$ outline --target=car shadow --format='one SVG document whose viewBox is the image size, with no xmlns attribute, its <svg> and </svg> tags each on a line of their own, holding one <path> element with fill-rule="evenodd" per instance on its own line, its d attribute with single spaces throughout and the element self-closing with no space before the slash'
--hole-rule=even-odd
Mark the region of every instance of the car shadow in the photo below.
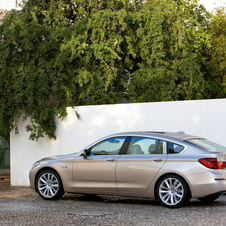
<svg viewBox="0 0 226 226">
<path fill-rule="evenodd" d="M 65 200 L 83 201 L 86 202 L 99 202 L 112 204 L 116 203 L 123 204 L 133 204 L 144 205 L 148 205 L 163 206 L 158 202 L 160 201 L 152 199 L 146 198 L 142 198 L 126 197 L 116 196 L 98 195 L 91 195 L 83 194 L 85 195 L 79 194 L 66 194 L 60 199 Z"/>
<path fill-rule="evenodd" d="M 195 199 L 191 199 L 187 206 L 190 207 L 212 207 L 210 208 L 215 207 L 219 207 L 226 206 L 226 199 L 219 198 L 219 199 L 212 202 L 206 203 L 200 202 L 199 200 Z"/>
<path fill-rule="evenodd" d="M 79 194 L 66 194 L 60 199 L 65 200 L 77 201 L 88 202 L 96 202 L 114 204 L 128 204 L 145 205 L 149 205 L 159 206 L 163 207 L 161 203 L 157 200 L 146 198 L 123 197 L 119 196 L 96 195 Z M 193 207 L 219 207 L 226 206 L 226 197 L 224 198 L 219 198 L 219 200 L 215 200 L 214 202 L 208 203 L 203 203 L 196 199 L 192 198 L 188 204 L 185 206 L 190 208 Z"/>
</svg>

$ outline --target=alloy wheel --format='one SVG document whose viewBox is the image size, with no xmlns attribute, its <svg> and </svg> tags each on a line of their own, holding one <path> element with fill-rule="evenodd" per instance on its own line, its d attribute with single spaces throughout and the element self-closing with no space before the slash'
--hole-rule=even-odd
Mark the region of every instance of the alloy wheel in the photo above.
<svg viewBox="0 0 226 226">
<path fill-rule="evenodd" d="M 45 172 L 47 173 L 43 173 L 38 179 L 38 190 L 42 196 L 44 196 L 46 198 L 51 198 L 55 196 L 56 196 L 57 193 L 59 188 L 59 182 L 57 178 L 54 174 L 50 172 Z"/>
<path fill-rule="evenodd" d="M 181 181 L 176 178 L 172 177 L 167 177 L 169 178 L 165 178 L 161 183 L 158 190 L 159 197 L 163 203 L 167 206 L 175 206 L 181 202 L 184 197 L 185 193 L 183 183 L 182 185 Z"/>
</svg>

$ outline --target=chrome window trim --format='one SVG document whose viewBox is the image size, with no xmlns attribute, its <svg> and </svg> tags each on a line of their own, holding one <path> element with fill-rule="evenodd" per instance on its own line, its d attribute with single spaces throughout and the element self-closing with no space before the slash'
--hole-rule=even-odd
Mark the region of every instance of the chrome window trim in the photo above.
<svg viewBox="0 0 226 226">
<path fill-rule="evenodd" d="M 85 148 L 75 154 L 79 155 L 77 156 L 82 156 L 84 150 L 87 150 L 91 148 L 104 140 L 114 137 L 126 137 L 124 136 L 131 137 L 140 137 L 156 139 L 161 140 L 166 142 L 170 142 L 184 147 L 183 151 L 182 151 L 179 153 L 174 153 L 176 154 L 180 154 L 184 153 L 187 149 L 188 147 L 183 144 L 179 143 L 176 141 L 174 140 L 177 139 L 177 140 L 180 138 L 175 138 L 171 139 L 170 136 L 168 140 L 165 139 L 167 138 L 163 138 L 162 140 L 161 136 L 157 136 L 159 135 L 157 134 L 150 133 L 150 135 L 146 133 L 142 134 L 130 133 L 121 133 L 117 134 L 113 134 L 100 139 L 92 143 Z M 181 142 L 184 142 L 184 140 L 181 140 Z M 167 154 L 169 154 L 168 152 Z M 174 155 L 173 153 L 172 155 Z"/>
</svg>

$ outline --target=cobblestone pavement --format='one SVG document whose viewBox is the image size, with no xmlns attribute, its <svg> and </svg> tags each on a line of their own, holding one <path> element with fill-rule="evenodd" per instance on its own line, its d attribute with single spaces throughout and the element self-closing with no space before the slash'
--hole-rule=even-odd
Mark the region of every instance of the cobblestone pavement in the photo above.
<svg viewBox="0 0 226 226">
<path fill-rule="evenodd" d="M 213 226 L 226 225 L 226 197 L 222 197 L 213 203 L 204 205 L 194 198 L 186 207 L 177 209 L 171 209 L 161 206 L 158 201 L 138 198 L 131 198 L 107 196 L 87 196 L 72 194 L 65 194 L 59 201 L 46 201 L 42 199 L 32 189 L 25 187 L 9 187 L 9 179 L 0 183 L 0 226 L 28 226 L 26 225 L 42 226 L 79 225 L 77 226 L 88 225 L 99 225 L 103 226 L 108 225 L 127 225 L 168 225 L 209 225 Z"/>
</svg>

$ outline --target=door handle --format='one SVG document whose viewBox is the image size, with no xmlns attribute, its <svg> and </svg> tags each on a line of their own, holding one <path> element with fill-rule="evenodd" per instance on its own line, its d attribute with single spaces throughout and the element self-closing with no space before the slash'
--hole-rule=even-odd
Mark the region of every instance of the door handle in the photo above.
<svg viewBox="0 0 226 226">
<path fill-rule="evenodd" d="M 106 159 L 105 160 L 105 161 L 110 162 L 114 162 L 116 160 L 113 158 L 108 158 Z"/>
<path fill-rule="evenodd" d="M 152 160 L 156 162 L 161 162 L 162 160 L 162 158 L 153 158 Z"/>
</svg>

